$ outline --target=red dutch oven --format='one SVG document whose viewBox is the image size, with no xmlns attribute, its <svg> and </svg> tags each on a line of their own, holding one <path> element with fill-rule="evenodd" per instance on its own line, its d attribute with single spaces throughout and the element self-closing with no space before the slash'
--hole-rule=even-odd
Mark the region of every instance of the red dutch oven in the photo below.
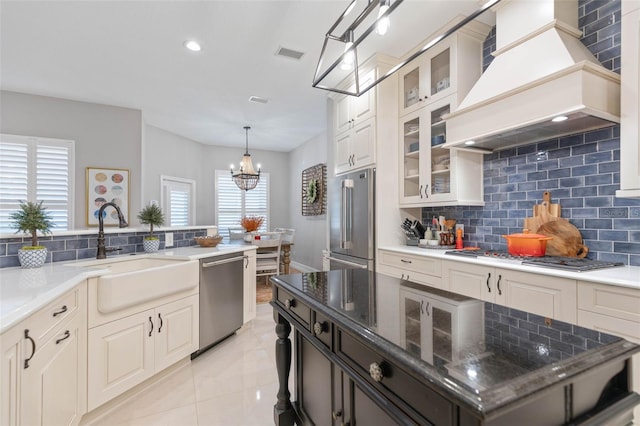
<svg viewBox="0 0 640 426">
<path fill-rule="evenodd" d="M 544 256 L 546 251 L 547 241 L 554 238 L 545 235 L 524 233 L 515 233 L 517 234 L 502 235 L 507 241 L 507 250 L 510 255 L 519 256 L 526 256 L 537 257 Z"/>
</svg>

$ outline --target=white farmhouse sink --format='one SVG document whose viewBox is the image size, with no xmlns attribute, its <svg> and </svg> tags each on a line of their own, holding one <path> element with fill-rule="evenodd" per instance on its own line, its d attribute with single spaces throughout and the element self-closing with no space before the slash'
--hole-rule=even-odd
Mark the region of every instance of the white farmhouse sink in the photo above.
<svg viewBox="0 0 640 426">
<path fill-rule="evenodd" d="M 195 260 L 188 260 L 157 258 L 127 258 L 122 260 L 114 260 L 108 259 L 83 263 L 82 266 L 104 269 L 109 268 L 109 272 L 98 277 L 97 284 L 97 305 L 100 312 L 107 313 L 193 288 L 199 285 L 199 262 Z"/>
</svg>

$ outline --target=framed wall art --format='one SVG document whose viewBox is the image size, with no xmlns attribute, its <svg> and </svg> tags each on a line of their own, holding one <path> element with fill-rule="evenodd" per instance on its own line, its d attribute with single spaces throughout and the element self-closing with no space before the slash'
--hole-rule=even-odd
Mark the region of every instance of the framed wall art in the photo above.
<svg viewBox="0 0 640 426">
<path fill-rule="evenodd" d="M 101 206 L 110 201 L 119 207 L 125 218 L 129 223 L 129 193 L 130 183 L 129 170 L 125 169 L 114 169 L 108 168 L 86 167 L 86 214 L 87 226 L 98 226 L 99 222 L 98 214 Z M 119 222 L 116 210 L 108 206 L 103 212 L 103 220 L 105 226 L 118 226 Z"/>
<path fill-rule="evenodd" d="M 318 164 L 302 171 L 302 216 L 320 215 L 326 213 L 326 164 Z"/>
</svg>

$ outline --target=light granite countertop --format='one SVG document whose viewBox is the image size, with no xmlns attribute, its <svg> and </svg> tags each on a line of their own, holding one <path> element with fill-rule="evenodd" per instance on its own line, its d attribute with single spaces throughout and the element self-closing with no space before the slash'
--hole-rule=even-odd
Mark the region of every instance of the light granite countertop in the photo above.
<svg viewBox="0 0 640 426">
<path fill-rule="evenodd" d="M 537 266 L 524 265 L 518 260 L 501 259 L 484 257 L 480 256 L 476 258 L 470 257 L 455 256 L 444 254 L 449 250 L 435 249 L 428 249 L 412 246 L 383 246 L 378 249 L 413 255 L 437 258 L 455 262 L 461 262 L 526 272 L 571 279 L 582 281 L 640 289 L 640 267 L 627 265 L 591 271 L 585 272 L 577 272 Z"/>
<path fill-rule="evenodd" d="M 2 333 L 48 304 L 87 279 L 107 273 L 110 269 L 97 267 L 95 259 L 85 259 L 74 261 L 49 263 L 40 268 L 33 269 L 11 268 L 0 268 L 0 333 Z M 163 250 L 152 254 L 143 254 L 114 256 L 107 258 L 102 262 L 107 263 L 126 261 L 132 258 L 157 257 L 164 257 L 169 256 L 186 260 L 195 260 L 229 253 L 255 250 L 256 246 L 238 243 L 239 244 L 220 244 L 216 247 L 210 248 L 203 248 L 196 246 Z"/>
</svg>

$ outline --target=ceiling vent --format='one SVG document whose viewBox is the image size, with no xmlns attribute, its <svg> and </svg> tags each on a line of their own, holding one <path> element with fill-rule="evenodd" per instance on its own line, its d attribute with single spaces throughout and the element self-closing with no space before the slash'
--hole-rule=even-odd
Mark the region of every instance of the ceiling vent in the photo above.
<svg viewBox="0 0 640 426">
<path fill-rule="evenodd" d="M 276 52 L 275 55 L 285 57 L 296 60 L 300 60 L 304 54 L 305 53 L 301 52 L 291 49 L 285 48 L 280 46 Z"/>
<path fill-rule="evenodd" d="M 268 99 L 266 98 L 261 97 L 257 96 L 250 96 L 249 101 L 250 102 L 266 104 L 268 103 Z"/>
</svg>

